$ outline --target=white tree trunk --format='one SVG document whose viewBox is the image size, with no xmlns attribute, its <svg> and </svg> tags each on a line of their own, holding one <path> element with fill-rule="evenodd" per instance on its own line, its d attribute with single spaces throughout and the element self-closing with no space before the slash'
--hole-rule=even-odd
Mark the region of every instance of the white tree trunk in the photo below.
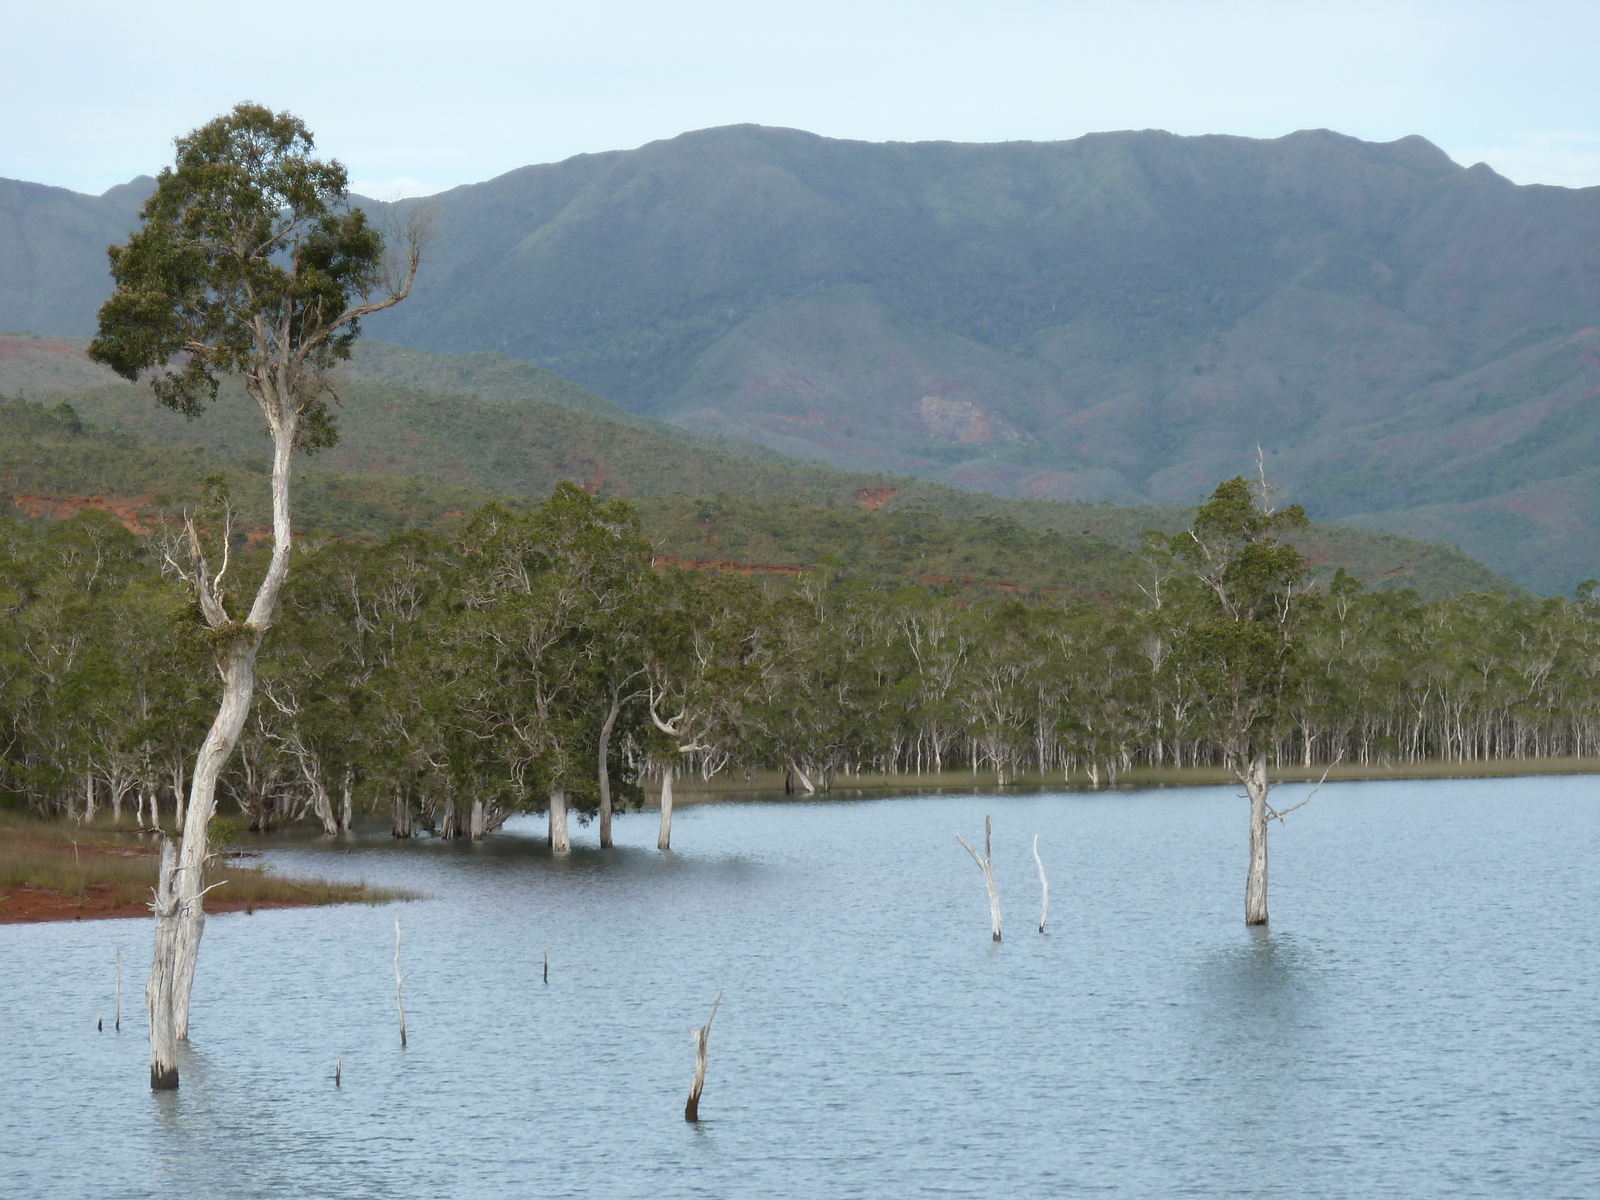
<svg viewBox="0 0 1600 1200">
<path fill-rule="evenodd" d="M 155 919 L 155 940 L 152 966 L 146 987 L 151 1049 L 150 1080 L 152 1090 L 173 1090 L 179 1085 L 175 1028 L 172 1010 L 176 983 L 173 972 L 181 902 L 175 887 L 178 857 L 171 840 L 163 839 L 155 898 L 152 907 Z"/>
<path fill-rule="evenodd" d="M 685 1121 L 698 1122 L 698 1104 L 702 1092 L 706 1070 L 709 1032 L 720 1002 L 721 994 L 720 990 L 706 1023 L 698 1029 L 690 1028 L 690 1033 L 695 1045 L 696 1053 L 696 1064 L 691 1089 L 685 1106 Z"/>
<path fill-rule="evenodd" d="M 487 834 L 487 814 L 485 806 L 481 798 L 475 797 L 472 802 L 470 813 L 470 839 L 475 840 L 482 840 Z"/>
<path fill-rule="evenodd" d="M 1245 920 L 1247 925 L 1266 925 L 1268 921 L 1267 891 L 1268 887 L 1268 828 L 1267 799 L 1269 788 L 1265 753 L 1251 756 L 1244 774 L 1244 782 L 1250 803 L 1249 867 L 1247 879 Z"/>
<path fill-rule="evenodd" d="M 602 849 L 611 848 L 613 844 L 612 831 L 612 801 L 609 777 L 609 741 L 621 706 L 614 689 L 611 703 L 601 728 L 598 748 L 597 779 L 599 791 L 599 842 Z"/>
<path fill-rule="evenodd" d="M 673 779 L 674 769 L 670 764 L 663 771 L 660 801 L 660 828 L 658 836 L 658 850 L 670 850 L 671 829 L 673 802 Z"/>
<path fill-rule="evenodd" d="M 567 816 L 567 798 L 564 789 L 556 788 L 551 791 L 549 799 L 549 843 L 552 853 L 562 855 L 570 853 L 571 849 Z"/>
<path fill-rule="evenodd" d="M 1042 889 L 1041 912 L 1039 923 L 1039 931 L 1044 933 L 1048 910 L 1048 898 L 1049 886 L 1038 850 L 1038 834 L 1036 833 L 1033 842 L 1033 855 L 1035 859 Z"/>
<path fill-rule="evenodd" d="M 322 823 L 325 833 L 329 836 L 336 836 L 339 831 L 339 825 L 333 806 L 331 797 L 319 778 L 313 778 L 311 782 L 313 806 L 314 812 Z"/>
<path fill-rule="evenodd" d="M 807 794 L 814 794 L 816 790 L 812 783 L 802 768 L 796 763 L 793 768 Z"/>
<path fill-rule="evenodd" d="M 980 858 L 975 851 L 961 836 L 957 834 L 958 841 L 968 852 L 980 868 L 985 882 L 990 908 L 992 932 L 992 939 L 997 942 L 1002 940 L 1001 915 L 997 890 L 992 873 L 991 858 L 991 845 L 992 817 L 986 816 L 985 849 L 984 855 Z"/>
<path fill-rule="evenodd" d="M 172 1010 L 175 1038 L 186 1040 L 193 977 L 205 921 L 202 899 L 204 868 L 208 850 L 209 824 L 214 813 L 216 783 L 239 738 L 248 715 L 253 692 L 256 645 L 252 643 L 229 650 L 220 665 L 223 682 L 223 701 L 203 744 L 194 769 L 179 859 L 177 887 L 181 902 L 172 971 L 174 982 Z"/>
<path fill-rule="evenodd" d="M 276 421 L 267 413 L 274 437 L 273 492 L 273 553 L 245 623 L 231 621 L 217 597 L 199 554 L 198 533 L 191 535 L 201 611 L 211 628 L 227 635 L 217 649 L 217 664 L 223 687 L 221 704 L 195 762 L 176 877 L 180 903 L 178 934 L 172 960 L 173 996 L 171 1007 L 174 1035 L 186 1040 L 193 976 L 204 925 L 202 901 L 204 866 L 208 851 L 209 823 L 214 813 L 216 783 L 242 732 L 253 696 L 255 660 L 261 641 L 271 624 L 278 596 L 288 572 L 292 535 L 289 510 L 289 482 L 296 423 L 295 413 L 280 410 Z"/>
<path fill-rule="evenodd" d="M 346 833 L 350 832 L 353 822 L 352 792 L 350 775 L 347 770 L 343 782 L 342 809 L 340 823 L 341 831 Z"/>
<path fill-rule="evenodd" d="M 407 1045 L 407 1037 L 402 990 L 405 977 L 401 972 L 400 954 L 401 950 L 401 931 L 397 913 L 394 919 L 396 938 L 394 961 L 394 968 L 396 983 L 396 997 L 400 1039 L 400 1043 L 403 1050 Z"/>
</svg>

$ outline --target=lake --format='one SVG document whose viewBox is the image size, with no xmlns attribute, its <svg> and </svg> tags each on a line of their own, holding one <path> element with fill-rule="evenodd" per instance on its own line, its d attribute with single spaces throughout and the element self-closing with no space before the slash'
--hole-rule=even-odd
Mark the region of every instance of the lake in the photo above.
<svg viewBox="0 0 1600 1200">
<path fill-rule="evenodd" d="M 551 859 L 532 820 L 482 844 L 394 843 L 376 831 L 351 855 L 294 834 L 268 843 L 276 869 L 413 886 L 430 898 L 409 904 L 232 914 L 208 920 L 178 1094 L 149 1093 L 142 989 L 151 929 L 140 920 L 0 927 L 0 1193 L 8 1197 L 1025 1197 L 1593 1197 L 1600 1194 L 1599 777 L 1329 785 L 1272 833 L 1271 931 L 1242 926 L 1247 803 L 1230 789 L 705 804 L 678 810 L 673 855 L 657 854 L 653 812 L 619 818 L 616 851 L 602 857 L 590 825 L 567 861 Z M 1006 938 L 992 943 L 981 875 L 954 835 L 978 845 L 990 813 Z M 699 1126 L 681 1119 L 694 1056 L 687 1026 L 702 1024 L 720 990 Z M 395 913 L 403 930 L 409 1048 L 397 1045 L 393 965 Z M 1048 933 L 1038 934 L 1039 887 L 1030 848 L 1035 832 L 1052 886 Z M 110 1031 L 116 948 L 124 949 L 123 1030 Z"/>
</svg>

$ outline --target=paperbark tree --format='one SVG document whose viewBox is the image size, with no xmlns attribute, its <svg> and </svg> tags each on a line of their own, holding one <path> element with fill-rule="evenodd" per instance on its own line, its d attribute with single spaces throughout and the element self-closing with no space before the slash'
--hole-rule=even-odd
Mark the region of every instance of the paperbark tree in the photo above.
<svg viewBox="0 0 1600 1200">
<path fill-rule="evenodd" d="M 187 557 L 182 565 L 222 683 L 221 703 L 192 771 L 171 916 L 157 915 L 156 953 L 152 964 L 153 994 L 170 988 L 171 1003 L 151 1017 L 173 1022 L 171 1030 L 152 1030 L 152 1085 L 177 1087 L 177 1063 L 169 1055 L 173 1041 L 187 1037 L 189 996 L 204 920 L 200 897 L 216 785 L 250 713 L 256 658 L 290 567 L 290 478 L 293 453 L 329 446 L 337 439 L 327 371 L 349 355 L 363 317 L 400 302 L 409 291 L 420 260 L 422 224 L 410 225 L 393 251 L 361 210 L 348 208 L 347 173 L 337 161 L 315 159 L 312 135 L 298 118 L 247 102 L 177 141 L 175 166 L 164 169 L 128 243 L 108 251 L 116 289 L 102 308 L 90 355 L 132 381 L 146 377 L 162 404 L 195 418 L 216 398 L 221 377 L 235 376 L 261 412 L 272 440 L 272 554 L 248 609 L 242 610 L 225 584 L 231 557 L 224 526 L 220 568 L 211 570 L 202 546 L 202 530 L 191 513 L 187 522 Z"/>
<path fill-rule="evenodd" d="M 1267 891 L 1268 873 L 1267 836 L 1269 820 L 1282 817 L 1270 805 L 1269 753 L 1279 740 L 1286 720 L 1285 686 L 1296 648 L 1295 634 L 1306 605 L 1302 592 L 1308 573 L 1304 557 L 1281 537 L 1308 524 L 1300 505 L 1274 510 L 1264 472 L 1254 489 L 1242 476 L 1222 483 L 1197 513 L 1190 530 L 1163 540 L 1166 549 L 1189 569 L 1188 609 L 1176 653 L 1204 692 L 1210 731 L 1226 763 L 1245 788 L 1250 803 L 1249 846 L 1245 915 L 1248 926 L 1268 923 Z"/>
</svg>

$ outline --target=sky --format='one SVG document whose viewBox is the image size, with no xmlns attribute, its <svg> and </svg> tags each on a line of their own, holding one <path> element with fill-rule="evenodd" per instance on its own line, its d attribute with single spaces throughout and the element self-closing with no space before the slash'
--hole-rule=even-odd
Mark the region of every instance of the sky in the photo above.
<svg viewBox="0 0 1600 1200">
<path fill-rule="evenodd" d="M 1465 166 L 1482 160 L 1517 183 L 1600 186 L 1600 5 L 1593 0 L 1304 2 L 997 0 L 869 0 L 766 3 L 761 0 L 588 0 L 361 5 L 283 0 L 269 6 L 225 0 L 0 0 L 0 175 L 95 193 L 171 162 L 171 140 L 246 98 L 298 114 L 315 132 L 319 150 L 346 163 L 355 191 L 383 199 L 434 192 L 540 162 L 637 145 L 707 126 L 752 122 L 859 140 L 1053 140 L 1130 127 L 1267 137 L 1320 126 L 1376 142 L 1421 133 Z"/>
</svg>

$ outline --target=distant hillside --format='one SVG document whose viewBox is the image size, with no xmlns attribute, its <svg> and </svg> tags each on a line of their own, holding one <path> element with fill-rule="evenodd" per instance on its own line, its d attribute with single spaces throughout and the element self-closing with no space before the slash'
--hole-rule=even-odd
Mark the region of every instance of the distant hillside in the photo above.
<svg viewBox="0 0 1600 1200">
<path fill-rule="evenodd" d="M 1519 354 L 1563 354 L 1569 338 L 1600 323 L 1600 191 L 1514 186 L 1485 167 L 1462 169 L 1420 137 L 1376 145 L 1318 130 L 1272 140 L 1113 132 L 1060 143 L 874 145 L 746 125 L 698 132 L 638 149 L 531 167 L 441 195 L 433 268 L 410 303 L 373 326 L 382 337 L 433 350 L 497 350 L 540 363 L 631 409 L 856 470 L 895 471 L 1011 496 L 1188 504 L 1264 445 L 1276 473 L 1315 515 L 1440 536 L 1548 591 L 1600 572 L 1600 494 L 1565 454 L 1600 437 L 1586 410 L 1571 411 Z M 1515 415 L 1516 435 L 1482 423 L 1471 407 L 1484 372 L 1506 384 L 1494 404 Z M 1393 455 L 1388 424 L 1408 423 L 1427 460 L 1420 480 L 1408 451 Z M 1600 388 L 1600 369 L 1590 362 L 1568 390 Z M 1512 440 L 1484 468 L 1481 438 Z"/>
<path fill-rule="evenodd" d="M 520 505 L 538 502 L 561 480 L 640 500 L 648 529 L 664 554 L 690 562 L 738 560 L 779 566 L 845 562 L 855 572 L 1012 583 L 1028 587 L 1080 586 L 1103 591 L 1118 568 L 1093 545 L 1135 551 L 1145 528 L 1181 529 L 1185 510 L 1007 500 L 907 478 L 846 473 L 815 463 L 756 462 L 543 401 L 493 403 L 460 397 L 435 397 L 367 382 L 346 386 L 341 445 L 300 463 L 296 526 L 367 539 L 415 526 L 448 527 L 477 505 L 498 496 Z M 200 420 L 186 422 L 128 384 L 117 383 L 34 402 L 0 403 L 0 490 L 44 513 L 58 510 L 39 497 L 140 497 L 137 507 L 171 508 L 192 497 L 206 474 L 225 473 L 249 521 L 265 521 L 268 462 L 258 420 L 240 396 L 228 396 Z M 1511 588 L 1507 581 L 1451 548 L 1337 526 L 1318 526 L 1304 544 L 1323 577 L 1342 564 L 1375 589 L 1414 588 L 1425 596 Z"/>
<path fill-rule="evenodd" d="M 416 349 L 463 353 L 453 364 L 377 353 L 352 372 L 369 382 L 502 400 L 538 384 L 546 400 L 621 420 L 600 395 L 638 415 L 737 440 L 720 447 L 750 457 L 750 442 L 850 470 L 908 475 L 1013 497 L 1184 505 L 1266 448 L 1270 469 L 1315 516 L 1450 541 L 1535 589 L 1557 592 L 1600 572 L 1600 490 L 1588 465 L 1600 440 L 1600 408 L 1580 402 L 1600 389 L 1600 191 L 1514 186 L 1482 165 L 1464 170 L 1420 137 L 1377 145 L 1318 130 L 1271 140 L 1113 132 L 1058 143 L 868 144 L 740 125 L 518 171 L 437 197 L 436 237 L 413 299 L 373 321 L 369 332 Z M 93 198 L 27 184 L 0 185 L 0 328 L 86 335 L 105 291 L 104 245 L 125 233 L 147 180 Z"/>
</svg>

